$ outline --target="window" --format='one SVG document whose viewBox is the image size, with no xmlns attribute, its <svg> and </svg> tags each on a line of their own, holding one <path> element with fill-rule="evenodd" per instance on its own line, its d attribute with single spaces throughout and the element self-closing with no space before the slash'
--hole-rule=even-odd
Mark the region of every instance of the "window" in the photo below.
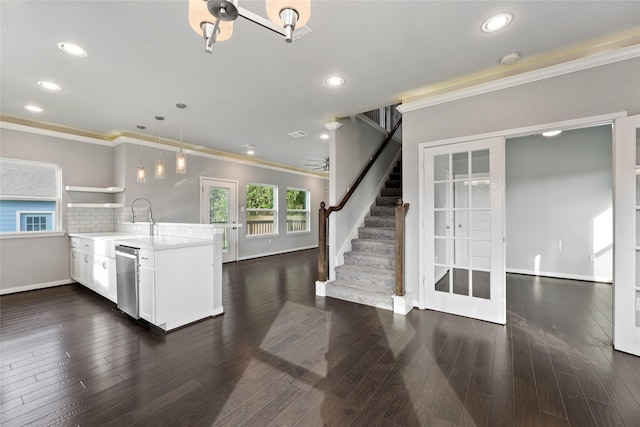
<svg viewBox="0 0 640 427">
<path fill-rule="evenodd" d="M 9 233 L 56 231 L 61 230 L 60 217 L 59 213 L 61 202 L 61 174 L 59 166 L 55 164 L 35 162 L 4 158 L 0 158 L 0 232 Z"/>
<path fill-rule="evenodd" d="M 291 188 L 287 188 L 287 233 L 306 232 L 310 232 L 309 209 L 309 191 L 301 189 Z"/>
<path fill-rule="evenodd" d="M 257 236 L 278 234 L 277 225 L 277 186 L 258 184 L 247 184 L 246 221 L 247 225 L 246 232 L 246 236 Z"/>
</svg>

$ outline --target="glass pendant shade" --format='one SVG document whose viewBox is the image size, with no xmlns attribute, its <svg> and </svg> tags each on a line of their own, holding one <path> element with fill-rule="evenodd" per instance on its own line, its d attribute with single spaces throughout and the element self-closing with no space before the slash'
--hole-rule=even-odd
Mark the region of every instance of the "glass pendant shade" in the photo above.
<svg viewBox="0 0 640 427">
<path fill-rule="evenodd" d="M 176 153 L 176 173 L 179 174 L 186 174 L 186 154 L 182 152 L 182 149 L 180 152 Z"/>
<path fill-rule="evenodd" d="M 281 17 L 281 11 L 287 9 L 292 9 L 296 11 L 298 15 L 297 20 L 295 24 L 295 28 L 299 28 L 305 25 L 308 21 L 310 17 L 310 12 L 311 4 L 310 0 L 266 0 L 266 9 L 268 17 L 273 23 L 279 26 L 284 26 Z"/>
<path fill-rule="evenodd" d="M 137 168 L 136 181 L 139 183 L 144 183 L 145 181 L 145 170 L 144 166 L 140 165 Z"/>
<path fill-rule="evenodd" d="M 155 163 L 155 178 L 158 179 L 164 179 L 165 177 L 165 169 L 164 162 L 161 158 L 161 151 L 158 158 Z"/>
<path fill-rule="evenodd" d="M 188 19 L 191 27 L 197 34 L 201 36 L 203 35 L 202 24 L 207 23 L 215 24 L 217 19 L 208 11 L 207 2 L 203 0 L 189 0 L 189 14 Z M 221 21 L 219 24 L 219 33 L 215 41 L 224 41 L 230 38 L 233 33 L 233 21 Z"/>
</svg>

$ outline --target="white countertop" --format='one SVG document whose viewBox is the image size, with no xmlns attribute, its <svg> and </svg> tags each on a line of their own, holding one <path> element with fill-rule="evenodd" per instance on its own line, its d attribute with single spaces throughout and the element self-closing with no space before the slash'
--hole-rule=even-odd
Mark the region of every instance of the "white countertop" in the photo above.
<svg viewBox="0 0 640 427">
<path fill-rule="evenodd" d="M 115 240 L 115 245 L 122 245 L 134 247 L 141 249 L 163 250 L 174 249 L 197 246 L 210 245 L 214 245 L 214 239 L 208 239 L 190 238 L 170 236 L 157 235 L 153 236 L 147 236 L 127 238 L 119 238 Z"/>
<path fill-rule="evenodd" d="M 86 238 L 96 240 L 113 240 L 116 245 L 122 245 L 134 247 L 142 249 L 164 250 L 195 246 L 210 245 L 214 245 L 214 239 L 209 239 L 191 238 L 161 235 L 149 236 L 143 236 L 135 234 L 119 232 L 103 232 L 99 233 L 69 233 L 70 237 Z"/>
</svg>

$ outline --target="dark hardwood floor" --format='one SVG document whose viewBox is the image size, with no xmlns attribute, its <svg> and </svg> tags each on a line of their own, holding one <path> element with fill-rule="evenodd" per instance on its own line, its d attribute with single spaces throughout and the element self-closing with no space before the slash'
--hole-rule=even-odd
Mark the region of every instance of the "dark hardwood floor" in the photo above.
<svg viewBox="0 0 640 427">
<path fill-rule="evenodd" d="M 113 311 L 114 305 L 77 284 L 1 297 L 1 425 L 6 426 L 29 425 L 262 426 L 446 426 L 640 426 L 640 358 L 614 351 L 611 346 L 611 289 L 610 285 L 512 275 L 508 276 L 508 323 L 506 327 L 430 311 L 414 310 L 405 317 L 375 308 L 314 296 L 316 252 L 312 250 L 224 265 L 224 314 L 165 335 Z"/>
</svg>

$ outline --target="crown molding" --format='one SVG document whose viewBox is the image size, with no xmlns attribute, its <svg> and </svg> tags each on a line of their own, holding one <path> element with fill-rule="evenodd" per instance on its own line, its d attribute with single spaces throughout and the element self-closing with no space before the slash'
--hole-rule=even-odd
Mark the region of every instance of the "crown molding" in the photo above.
<svg viewBox="0 0 640 427">
<path fill-rule="evenodd" d="M 430 96 L 404 103 L 397 107 L 398 111 L 404 113 L 471 97 L 514 87 L 556 77 L 597 67 L 640 57 L 640 44 L 631 46 L 563 63 L 501 79 L 438 95 Z"/>
<path fill-rule="evenodd" d="M 99 136 L 88 136 L 90 133 L 81 134 L 65 129 L 54 126 L 39 126 L 41 123 L 28 122 L 8 116 L 0 116 L 0 128 L 5 129 L 46 136 L 94 144 L 108 146 L 114 146 L 112 141 Z"/>
</svg>

